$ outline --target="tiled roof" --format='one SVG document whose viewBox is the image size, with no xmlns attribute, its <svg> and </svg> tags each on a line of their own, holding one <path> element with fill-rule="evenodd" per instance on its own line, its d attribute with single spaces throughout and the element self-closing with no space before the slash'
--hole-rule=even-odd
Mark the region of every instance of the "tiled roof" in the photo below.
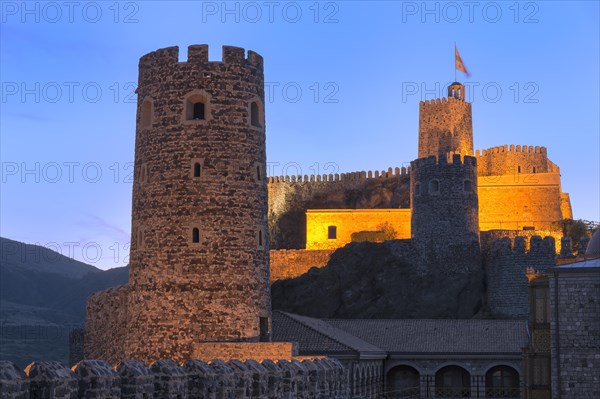
<svg viewBox="0 0 600 399">
<path fill-rule="evenodd" d="M 419 353 L 463 353 L 467 354 L 488 353 L 518 353 L 527 344 L 528 334 L 525 320 L 448 319 L 373 319 L 346 319 L 344 320 L 323 320 L 328 323 L 368 342 L 388 352 Z"/>
<path fill-rule="evenodd" d="M 332 325 L 322 320 L 288 313 L 280 311 L 274 311 L 272 322 L 272 341 L 281 342 L 291 341 L 298 342 L 301 355 L 328 354 L 348 354 L 375 353 L 386 354 L 381 349 L 361 339 L 335 327 Z"/>
</svg>

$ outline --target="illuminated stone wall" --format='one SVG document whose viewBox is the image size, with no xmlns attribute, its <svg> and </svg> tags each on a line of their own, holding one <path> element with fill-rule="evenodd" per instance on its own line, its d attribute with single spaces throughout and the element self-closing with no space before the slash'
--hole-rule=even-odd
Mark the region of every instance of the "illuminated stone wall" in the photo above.
<svg viewBox="0 0 600 399">
<path fill-rule="evenodd" d="M 461 99 L 450 96 L 447 98 L 437 99 L 419 102 L 419 129 L 418 158 L 425 158 L 432 155 L 437 156 L 445 155 L 450 152 L 455 152 L 464 155 L 473 155 L 473 136 L 472 127 L 471 104 Z"/>
<path fill-rule="evenodd" d="M 351 234 L 362 231 L 379 231 L 385 223 L 395 230 L 397 234 L 396 239 L 406 239 L 411 237 L 410 226 L 411 213 L 410 209 L 371 209 L 325 210 L 306 210 L 306 234 L 307 238 L 306 249 L 310 250 L 325 249 L 333 249 L 341 247 L 352 241 Z M 328 231 L 330 226 L 336 227 L 336 239 L 328 239 Z"/>
<path fill-rule="evenodd" d="M 313 267 L 321 268 L 327 264 L 334 250 L 270 250 L 270 274 L 271 282 L 297 277 L 307 272 Z"/>
<path fill-rule="evenodd" d="M 536 230 L 552 230 L 557 228 L 552 223 L 562 220 L 563 214 L 564 202 L 561 195 L 560 175 L 555 173 L 536 173 L 534 174 L 517 174 L 497 176 L 480 176 L 479 181 L 479 202 L 480 206 L 479 217 L 480 228 L 482 231 L 499 229 L 512 230 L 521 230 L 525 227 L 532 227 Z"/>
<path fill-rule="evenodd" d="M 138 100 L 132 209 L 132 233 L 128 284 L 126 291 L 98 293 L 90 298 L 86 320 L 85 357 L 105 359 L 112 362 L 133 357 L 148 362 L 164 358 L 180 361 L 190 359 L 198 343 L 220 341 L 251 341 L 268 340 L 271 313 L 267 224 L 267 195 L 263 61 L 258 53 L 224 45 L 221 62 L 208 62 L 208 45 L 188 47 L 187 61 L 179 62 L 179 49 L 175 47 L 164 48 L 144 55 L 139 62 Z M 203 103 L 201 116 L 195 108 Z"/>
</svg>

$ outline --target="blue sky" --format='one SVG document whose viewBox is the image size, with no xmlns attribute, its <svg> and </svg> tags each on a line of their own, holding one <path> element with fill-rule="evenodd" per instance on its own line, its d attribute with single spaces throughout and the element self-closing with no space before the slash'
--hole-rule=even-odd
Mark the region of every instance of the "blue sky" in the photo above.
<svg viewBox="0 0 600 399">
<path fill-rule="evenodd" d="M 370 2 L 362 1 L 340 2 L 164 2 L 160 1 L 120 2 L 2 2 L 0 46 L 2 95 L 0 116 L 2 177 L 0 234 L 4 237 L 44 245 L 104 269 L 126 264 L 130 229 L 131 183 L 135 125 L 135 90 L 139 56 L 156 49 L 176 45 L 183 49 L 191 44 L 209 44 L 211 61 L 221 59 L 221 45 L 235 45 L 256 51 L 265 57 L 267 149 L 270 174 L 305 174 L 384 169 L 405 165 L 417 156 L 418 100 L 439 97 L 445 85 L 454 80 L 453 47 L 455 41 L 472 77 L 457 76 L 470 87 L 469 100 L 473 102 L 474 145 L 478 150 L 505 144 L 546 145 L 550 159 L 561 167 L 563 190 L 570 193 L 575 218 L 600 221 L 599 200 L 600 19 L 598 2 Z"/>
</svg>

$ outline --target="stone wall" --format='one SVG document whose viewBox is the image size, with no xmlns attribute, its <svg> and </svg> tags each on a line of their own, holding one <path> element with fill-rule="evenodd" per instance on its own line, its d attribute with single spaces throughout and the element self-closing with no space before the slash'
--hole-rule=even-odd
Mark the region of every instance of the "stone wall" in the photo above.
<svg viewBox="0 0 600 399">
<path fill-rule="evenodd" d="M 412 209 L 411 230 L 413 239 L 423 242 L 433 241 L 458 245 L 479 240 L 478 206 L 478 190 L 476 158 L 467 155 L 462 160 L 460 154 L 453 155 L 452 162 L 448 163 L 446 157 L 435 157 L 421 158 L 411 162 L 411 205 Z"/>
<path fill-rule="evenodd" d="M 539 236 L 531 237 L 527 246 L 525 237 L 518 236 L 513 239 L 506 237 L 498 239 L 482 241 L 482 251 L 486 280 L 487 293 L 486 295 L 488 308 L 492 316 L 503 318 L 527 318 L 529 309 L 527 272 L 534 272 L 543 273 L 550 267 L 554 266 L 556 254 L 554 237 L 547 237 L 543 239 Z"/>
<path fill-rule="evenodd" d="M 90 295 L 87 301 L 86 308 L 86 321 L 84 329 L 84 357 L 89 359 L 100 358 L 108 361 L 115 362 L 122 358 L 125 352 L 125 339 L 127 332 L 128 295 L 130 290 L 128 285 L 123 285 Z"/>
<path fill-rule="evenodd" d="M 552 364 L 552 397 L 566 399 L 589 399 L 600 398 L 600 267 L 577 267 L 576 263 L 573 267 L 563 266 L 554 268 L 549 271 L 550 301 L 550 329 L 552 336 L 551 348 Z"/>
<path fill-rule="evenodd" d="M 555 222 L 559 221 L 563 218 L 564 200 L 561 193 L 560 175 L 556 173 L 531 173 L 527 174 L 500 175 L 479 177 L 479 202 L 480 206 L 479 217 L 480 230 L 487 230 L 501 229 L 508 230 L 521 230 L 525 227 L 532 227 L 537 230 L 556 230 Z"/>
<path fill-rule="evenodd" d="M 218 359 L 207 363 L 199 360 L 188 360 L 181 366 L 171 360 L 158 360 L 148 367 L 142 362 L 131 360 L 122 361 L 113 368 L 107 363 L 99 360 L 83 360 L 71 369 L 57 362 L 33 362 L 22 372 L 12 362 L 0 361 L 0 396 L 5 399 L 38 398 L 54 399 L 87 398 L 109 398 L 113 399 L 154 398 L 166 399 L 175 398 L 237 399 L 316 398 L 349 398 L 347 369 L 338 361 L 324 358 L 311 360 L 274 361 L 268 360 L 262 362 L 231 360 L 227 362 Z"/>
<path fill-rule="evenodd" d="M 451 97 L 419 102 L 419 129 L 418 158 L 425 158 L 429 156 L 441 156 L 453 151 L 465 155 L 473 155 L 472 109 L 471 104 L 463 100 Z"/>
<path fill-rule="evenodd" d="M 547 151 L 545 147 L 520 145 L 504 145 L 476 151 L 476 155 L 478 162 L 478 172 L 480 176 L 514 175 L 522 173 L 524 174 L 545 173 L 555 173 L 560 174 L 559 168 L 547 158 Z"/>
<path fill-rule="evenodd" d="M 313 267 L 324 267 L 328 262 L 333 250 L 270 250 L 270 274 L 271 282 L 297 277 L 306 273 Z"/>
<path fill-rule="evenodd" d="M 306 213 L 306 249 L 313 250 L 336 249 L 352 242 L 352 234 L 364 231 L 379 231 L 386 225 L 394 230 L 396 234 L 395 239 L 411 239 L 411 209 L 354 209 L 344 210 L 308 209 Z M 335 227 L 337 237 L 330 239 L 328 235 L 330 226 Z"/>
<path fill-rule="evenodd" d="M 272 249 L 304 249 L 306 245 L 306 209 L 362 209 L 409 208 L 409 170 L 404 167 L 389 168 L 385 171 L 367 171 L 348 173 L 312 176 L 278 176 L 270 177 L 268 185 L 269 231 L 270 245 Z"/>
</svg>

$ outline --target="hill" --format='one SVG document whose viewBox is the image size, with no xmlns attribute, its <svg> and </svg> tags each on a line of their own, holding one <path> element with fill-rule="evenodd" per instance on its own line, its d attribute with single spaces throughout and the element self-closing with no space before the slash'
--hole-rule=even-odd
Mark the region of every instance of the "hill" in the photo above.
<svg viewBox="0 0 600 399">
<path fill-rule="evenodd" d="M 1 251 L 0 256 L 0 358 L 14 361 L 20 366 L 24 366 L 33 360 L 57 360 L 68 363 L 68 334 L 71 329 L 83 325 L 85 318 L 85 309 L 86 299 L 91 293 L 126 283 L 128 276 L 127 267 L 116 268 L 104 271 L 88 264 L 71 259 L 44 247 L 22 243 L 4 238 L 0 238 Z"/>
</svg>

